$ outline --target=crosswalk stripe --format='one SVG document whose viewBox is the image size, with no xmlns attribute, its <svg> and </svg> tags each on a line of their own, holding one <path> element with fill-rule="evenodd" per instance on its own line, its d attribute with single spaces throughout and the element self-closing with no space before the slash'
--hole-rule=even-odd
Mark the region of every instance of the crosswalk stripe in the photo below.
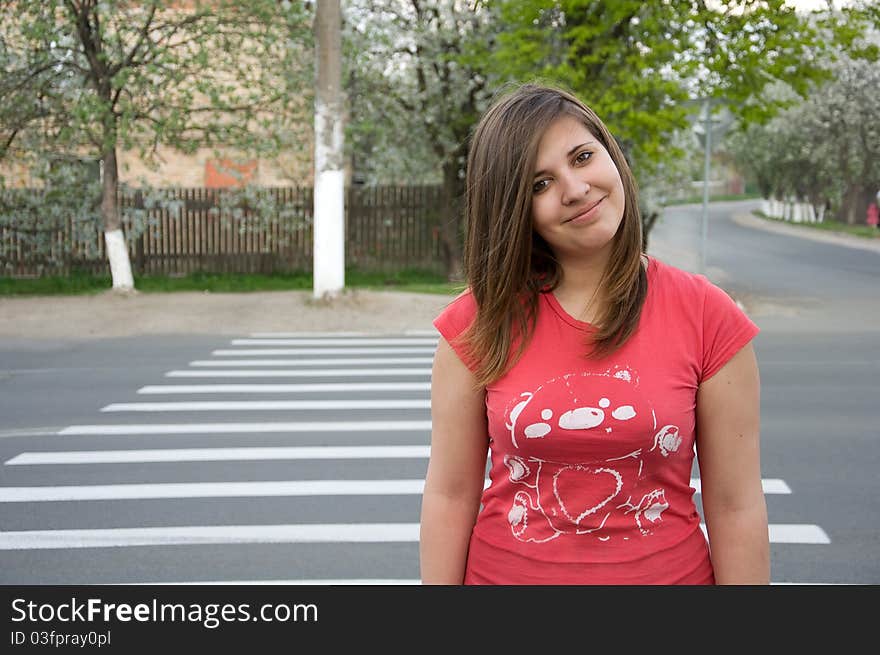
<svg viewBox="0 0 880 655">
<path fill-rule="evenodd" d="M 316 337 L 320 338 L 331 337 L 375 337 L 378 335 L 373 332 L 364 332 L 342 331 L 338 332 L 318 331 L 304 331 L 300 332 L 266 332 L 252 333 L 248 335 L 251 338 L 303 338 Z M 439 333 L 436 329 L 426 330 L 414 330 L 405 330 L 401 333 L 397 333 L 384 335 L 391 338 L 400 336 L 409 337 L 438 337 Z"/>
<path fill-rule="evenodd" d="M 376 336 L 368 332 L 361 332 L 343 331 L 337 332 L 315 331 L 305 331 L 301 332 L 280 332 L 250 333 L 249 338 L 296 338 L 301 337 L 305 338 L 314 337 L 322 338 L 330 336 L 337 337 L 365 337 Z"/>
<path fill-rule="evenodd" d="M 327 393 L 373 391 L 431 391 L 431 382 L 376 382 L 354 383 L 344 383 L 284 384 L 215 384 L 193 385 L 148 385 L 139 389 L 136 393 L 147 395 L 172 394 L 250 393 Z"/>
<path fill-rule="evenodd" d="M 194 483 L 165 483 L 143 484 L 40 486 L 12 487 L 0 487 L 0 503 L 25 502 L 57 502 L 91 500 L 119 500 L 173 498 L 248 497 L 358 495 L 404 495 L 423 494 L 424 479 L 402 480 L 324 480 Z M 489 487 L 489 481 L 485 480 L 484 487 Z"/>
<path fill-rule="evenodd" d="M 6 465 L 43 465 L 147 463 L 156 462 L 213 461 L 294 460 L 373 459 L 407 458 L 422 459 L 429 458 L 430 446 L 423 445 L 405 446 L 364 446 L 342 447 L 327 446 L 311 447 L 258 447 L 126 450 L 34 452 L 22 453 L 5 462 Z"/>
<path fill-rule="evenodd" d="M 344 377 L 348 378 L 367 377 L 388 377 L 397 376 L 408 377 L 413 376 L 430 377 L 432 373 L 431 368 L 369 369 L 350 369 L 310 369 L 292 370 L 288 369 L 274 370 L 249 369 L 243 370 L 175 370 L 165 373 L 165 377 L 174 378 L 198 378 L 213 377 L 220 378 L 243 377 L 249 378 L 272 377 Z"/>
<path fill-rule="evenodd" d="M 811 524 L 769 524 L 769 539 L 770 543 L 790 544 L 830 544 L 831 541 L 827 534 L 820 526 Z M 704 535 L 707 535 L 707 529 L 704 523 L 700 525 Z"/>
<path fill-rule="evenodd" d="M 358 523 L 354 524 L 303 524 L 200 526 L 16 531 L 0 531 L 0 550 L 64 549 L 83 548 L 180 545 L 267 543 L 414 543 L 419 541 L 420 523 Z M 830 540 L 820 527 L 813 525 L 771 525 L 769 531 L 770 543 L 828 544 Z"/>
<path fill-rule="evenodd" d="M 398 400 L 378 400 L 337 400 L 255 401 L 220 401 L 172 402 L 115 403 L 102 408 L 100 412 L 177 412 L 216 411 L 254 411 L 277 410 L 338 410 L 361 409 L 430 409 L 430 399 Z"/>
<path fill-rule="evenodd" d="M 438 341 L 436 338 L 379 338 L 344 338 L 340 339 L 328 338 L 267 338 L 233 339 L 230 343 L 237 346 L 324 346 L 352 346 L 381 345 L 385 346 L 404 345 L 414 346 L 419 345 L 429 345 L 436 346 Z"/>
<path fill-rule="evenodd" d="M 0 487 L 0 503 L 35 502 L 57 502 L 95 500 L 117 500 L 173 498 L 256 497 L 332 496 L 343 495 L 410 495 L 423 493 L 424 481 L 420 479 L 406 480 L 322 480 L 197 483 L 174 483 L 52 486 Z"/>
<path fill-rule="evenodd" d="M 212 350 L 212 356 L 245 356 L 306 355 L 328 355 L 332 354 L 347 355 L 376 354 L 399 354 L 434 355 L 435 348 L 406 347 L 374 348 L 341 348 L 303 348 L 281 349 L 239 349 L 235 350 L 225 349 Z"/>
<path fill-rule="evenodd" d="M 799 544 L 830 544 L 831 540 L 825 531 L 817 525 L 791 524 L 770 524 L 770 543 L 776 543 Z"/>
<path fill-rule="evenodd" d="M 340 432 L 347 433 L 401 431 L 431 431 L 431 420 L 413 421 L 404 421 L 349 421 L 327 422 L 255 422 L 219 423 L 147 424 L 75 425 L 59 430 L 58 435 L 128 435 L 161 434 L 255 433 L 298 432 Z"/>
<path fill-rule="evenodd" d="M 110 500 L 176 498 L 302 496 L 367 495 L 399 495 L 422 494 L 424 489 L 424 479 L 336 480 L 323 480 L 223 482 L 126 484 L 0 487 L 0 503 L 21 502 L 55 502 L 89 500 Z M 487 478 L 484 482 L 484 489 L 491 484 Z M 171 461 L 166 458 L 152 461 Z"/>
<path fill-rule="evenodd" d="M 221 367 L 254 366 L 272 367 L 289 366 L 323 366 L 388 365 L 400 365 L 433 364 L 433 357 L 403 357 L 395 358 L 381 357 L 379 358 L 317 358 L 295 359 L 261 359 L 239 360 L 193 360 L 188 365 L 192 367 Z M 387 369 L 391 372 L 396 372 L 396 369 Z"/>
<path fill-rule="evenodd" d="M 308 543 L 384 543 L 415 542 L 419 541 L 419 523 L 364 523 L 360 524 L 321 524 L 190 526 L 132 528 L 11 531 L 0 531 L 0 550 L 52 549 L 178 545 L 197 544 Z"/>
<path fill-rule="evenodd" d="M 762 487 L 765 494 L 791 494 L 792 492 L 790 488 L 784 480 L 778 479 L 762 479 Z M 701 481 L 697 478 L 692 478 L 690 484 L 696 491 L 696 493 L 701 493 Z"/>
</svg>

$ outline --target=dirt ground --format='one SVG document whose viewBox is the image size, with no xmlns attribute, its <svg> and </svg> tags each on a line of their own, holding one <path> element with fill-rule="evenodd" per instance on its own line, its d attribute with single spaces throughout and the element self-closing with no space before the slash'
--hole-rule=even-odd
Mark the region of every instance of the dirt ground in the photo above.
<svg viewBox="0 0 880 655">
<path fill-rule="evenodd" d="M 35 339 L 71 338 L 93 338 L 169 334 L 219 334 L 240 335 L 255 332 L 343 332 L 392 333 L 432 330 L 432 320 L 452 298 L 446 295 L 356 290 L 348 291 L 334 301 L 315 301 L 309 291 L 292 291 L 229 293 L 190 292 L 122 294 L 110 290 L 93 296 L 17 297 L 0 298 L 0 337 Z"/>
</svg>

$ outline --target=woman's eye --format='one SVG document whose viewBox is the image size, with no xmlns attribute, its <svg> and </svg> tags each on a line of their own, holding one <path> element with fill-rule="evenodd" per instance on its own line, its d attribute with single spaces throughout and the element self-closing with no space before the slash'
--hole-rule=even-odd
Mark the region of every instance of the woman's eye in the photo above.
<svg viewBox="0 0 880 655">
<path fill-rule="evenodd" d="M 534 183 L 533 188 L 533 193 L 539 193 L 545 189 L 547 184 L 548 184 L 548 180 L 540 180 Z"/>
<path fill-rule="evenodd" d="M 587 161 L 592 155 L 592 153 L 588 151 L 583 151 L 577 155 L 576 159 L 576 163 L 583 163 Z"/>
</svg>

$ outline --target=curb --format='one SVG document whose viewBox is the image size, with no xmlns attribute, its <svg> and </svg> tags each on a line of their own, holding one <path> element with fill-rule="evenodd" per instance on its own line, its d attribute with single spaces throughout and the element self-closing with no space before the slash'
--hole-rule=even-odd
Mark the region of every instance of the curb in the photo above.
<svg viewBox="0 0 880 655">
<path fill-rule="evenodd" d="M 733 214 L 731 219 L 739 225 L 811 240 L 880 253 L 880 239 L 870 240 L 838 232 L 825 232 L 805 227 L 774 222 L 759 218 L 751 214 Z"/>
</svg>

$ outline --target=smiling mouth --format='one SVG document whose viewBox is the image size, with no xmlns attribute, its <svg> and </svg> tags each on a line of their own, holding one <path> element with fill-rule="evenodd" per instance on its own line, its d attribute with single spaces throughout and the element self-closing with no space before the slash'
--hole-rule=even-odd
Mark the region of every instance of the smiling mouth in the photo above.
<svg viewBox="0 0 880 655">
<path fill-rule="evenodd" d="M 591 211 L 607 198 L 607 196 L 604 196 L 598 201 L 589 207 L 580 212 L 574 216 L 564 221 L 566 223 L 574 220 L 578 218 L 582 217 Z"/>
</svg>

